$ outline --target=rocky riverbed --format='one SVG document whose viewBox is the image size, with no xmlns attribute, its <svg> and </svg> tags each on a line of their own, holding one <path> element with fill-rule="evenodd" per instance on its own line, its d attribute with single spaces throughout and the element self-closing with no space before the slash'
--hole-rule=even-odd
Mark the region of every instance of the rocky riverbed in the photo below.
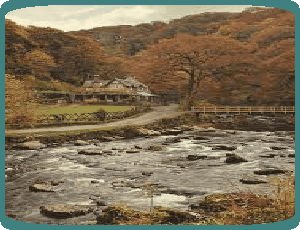
<svg viewBox="0 0 300 230">
<path fill-rule="evenodd" d="M 101 216 L 101 210 L 111 204 L 125 204 L 139 210 L 151 208 L 151 193 L 153 197 L 153 205 L 175 208 L 181 210 L 187 210 L 198 205 L 199 200 L 207 195 L 215 193 L 247 192 L 251 191 L 259 193 L 274 194 L 274 187 L 270 186 L 268 178 L 273 175 L 284 177 L 284 172 L 295 171 L 295 143 L 293 137 L 294 131 L 257 132 L 253 131 L 237 131 L 195 127 L 190 130 L 185 126 L 178 130 L 151 131 L 141 130 L 143 137 L 125 138 L 121 137 L 96 140 L 77 140 L 55 146 L 55 142 L 47 146 L 36 143 L 22 144 L 23 148 L 6 150 L 5 159 L 5 212 L 8 217 L 25 222 L 45 224 L 82 224 L 95 223 L 97 216 Z"/>
</svg>

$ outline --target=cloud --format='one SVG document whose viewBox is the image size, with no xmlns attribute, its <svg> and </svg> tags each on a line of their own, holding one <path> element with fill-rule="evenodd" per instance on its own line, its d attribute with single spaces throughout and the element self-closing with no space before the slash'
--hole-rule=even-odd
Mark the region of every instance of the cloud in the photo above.
<svg viewBox="0 0 300 230">
<path fill-rule="evenodd" d="M 74 31 L 82 29 L 90 29 L 95 27 L 119 25 L 134 25 L 154 21 L 167 21 L 185 16 L 186 15 L 197 14 L 205 12 L 239 12 L 248 7 L 244 5 L 238 6 L 233 5 L 217 6 L 206 6 L 198 5 L 194 6 L 190 5 L 183 6 L 175 5 L 174 6 L 170 5 L 165 6 L 163 5 L 152 6 L 140 5 L 133 6 L 101 5 L 76 5 L 72 6 L 66 5 L 51 5 L 49 6 L 45 6 L 29 7 L 12 11 L 7 14 L 5 18 L 10 19 L 19 24 L 25 26 L 32 25 L 42 27 L 50 27 L 59 29 L 65 31 Z"/>
<path fill-rule="evenodd" d="M 135 6 L 131 7 L 125 6 L 126 7 L 118 8 L 116 9 L 111 12 L 104 14 L 94 18 L 91 18 L 91 20 L 96 19 L 100 19 L 101 23 L 105 25 L 117 25 L 121 23 L 122 24 L 134 24 L 144 22 L 145 20 L 149 20 L 155 11 L 155 10 L 148 8 L 144 6 Z"/>
</svg>

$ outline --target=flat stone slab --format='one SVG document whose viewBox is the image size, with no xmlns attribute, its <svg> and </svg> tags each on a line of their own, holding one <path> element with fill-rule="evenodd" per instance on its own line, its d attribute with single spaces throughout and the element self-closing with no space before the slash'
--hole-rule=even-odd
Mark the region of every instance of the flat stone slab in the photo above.
<svg viewBox="0 0 300 230">
<path fill-rule="evenodd" d="M 150 136 L 160 136 L 161 134 L 161 132 L 152 130 L 144 129 L 140 129 L 138 130 L 140 134 Z"/>
<path fill-rule="evenodd" d="M 164 149 L 165 148 L 159 145 L 152 145 L 148 147 L 148 150 L 153 151 L 160 151 Z"/>
<path fill-rule="evenodd" d="M 103 155 L 103 152 L 100 150 L 95 150 L 97 149 L 93 150 L 80 150 L 79 149 L 78 154 L 89 155 Z"/>
<path fill-rule="evenodd" d="M 165 144 L 177 143 L 181 142 L 181 138 L 179 137 L 170 137 L 166 138 L 166 140 L 162 143 Z"/>
<path fill-rule="evenodd" d="M 36 184 L 29 186 L 29 190 L 33 192 L 54 192 L 53 187 L 53 185 L 49 183 L 36 183 Z"/>
<path fill-rule="evenodd" d="M 139 153 L 141 151 L 137 150 L 126 150 L 126 153 Z"/>
<path fill-rule="evenodd" d="M 197 140 L 210 140 L 208 138 L 201 136 L 194 136 L 194 138 L 192 139 Z"/>
<path fill-rule="evenodd" d="M 31 141 L 23 143 L 22 143 L 18 145 L 18 148 L 22 149 L 31 150 L 36 150 L 41 149 L 46 147 L 46 145 L 41 143 L 38 141 Z"/>
<path fill-rule="evenodd" d="M 204 159 L 208 157 L 205 155 L 189 155 L 185 158 L 189 161 L 193 161 L 201 159 Z"/>
<path fill-rule="evenodd" d="M 277 155 L 275 154 L 267 154 L 265 155 L 261 155 L 258 157 L 265 158 L 273 158 Z"/>
<path fill-rule="evenodd" d="M 91 143 L 81 140 L 76 140 L 74 143 L 75 146 L 83 146 L 88 145 Z"/>
<path fill-rule="evenodd" d="M 244 184 L 256 184 L 267 183 L 267 181 L 256 178 L 247 177 L 240 180 L 240 182 L 242 182 Z"/>
<path fill-rule="evenodd" d="M 232 147 L 221 145 L 217 146 L 216 146 L 211 149 L 214 150 L 222 150 L 231 151 L 236 150 L 236 147 L 232 146 Z"/>
<path fill-rule="evenodd" d="M 183 131 L 181 130 L 174 129 L 170 129 L 168 130 L 162 131 L 161 134 L 164 135 L 177 135 L 183 133 Z"/>
<path fill-rule="evenodd" d="M 288 149 L 284 147 L 280 147 L 272 146 L 274 147 L 269 147 L 273 150 L 283 150 Z"/>
<path fill-rule="evenodd" d="M 254 174 L 260 175 L 264 175 L 277 174 L 283 174 L 287 172 L 287 171 L 279 169 L 260 169 L 262 170 L 258 170 L 254 171 Z"/>
<path fill-rule="evenodd" d="M 129 187 L 134 188 L 149 187 L 154 186 L 159 184 L 157 183 L 156 183 L 149 181 L 139 181 L 141 182 L 135 181 L 114 181 L 116 182 L 112 182 L 112 186 L 115 187 Z"/>
<path fill-rule="evenodd" d="M 92 208 L 91 208 L 87 206 L 75 205 L 67 204 L 60 204 L 56 205 L 52 205 L 42 206 L 40 208 L 40 212 L 45 215 L 52 218 L 69 218 L 78 216 L 82 215 L 86 215 L 88 213 L 93 211 Z"/>
</svg>

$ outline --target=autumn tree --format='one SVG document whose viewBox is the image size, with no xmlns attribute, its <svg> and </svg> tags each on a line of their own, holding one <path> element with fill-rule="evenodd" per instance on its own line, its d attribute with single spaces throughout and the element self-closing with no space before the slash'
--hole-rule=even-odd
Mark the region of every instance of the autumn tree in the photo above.
<svg viewBox="0 0 300 230">
<path fill-rule="evenodd" d="M 180 34 L 172 39 L 165 39 L 158 42 L 160 43 L 149 46 L 142 56 L 136 57 L 135 62 L 139 61 L 138 66 L 128 65 L 127 70 L 133 72 L 134 68 L 137 74 L 139 71 L 150 74 L 158 73 L 161 78 L 170 79 L 176 75 L 181 75 L 182 80 L 186 76 L 188 86 L 186 93 L 187 109 L 189 109 L 193 106 L 199 87 L 200 82 L 207 77 L 218 79 L 227 76 L 231 76 L 234 72 L 232 68 L 229 71 L 228 67 L 233 63 L 246 63 L 250 61 L 252 56 L 250 53 L 250 49 L 245 45 L 229 37 L 215 35 L 195 36 Z M 178 84 L 178 81 L 174 83 Z"/>
<path fill-rule="evenodd" d="M 26 53 L 23 59 L 20 60 L 24 65 L 32 70 L 32 74 L 36 76 L 45 77 L 49 79 L 50 77 L 50 71 L 49 73 L 50 68 L 54 67 L 55 63 L 52 56 L 45 51 L 44 51 L 40 49 L 36 49 Z"/>
</svg>

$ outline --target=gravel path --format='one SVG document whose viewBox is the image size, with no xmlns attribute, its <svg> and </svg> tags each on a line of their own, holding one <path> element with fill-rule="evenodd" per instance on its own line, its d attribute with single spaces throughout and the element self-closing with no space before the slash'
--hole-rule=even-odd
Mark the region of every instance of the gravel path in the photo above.
<svg viewBox="0 0 300 230">
<path fill-rule="evenodd" d="M 133 118 L 129 118 L 119 121 L 104 124 L 94 125 L 87 125 L 71 126 L 55 127 L 39 128 L 33 129 L 11 130 L 5 130 L 5 134 L 20 133 L 46 132 L 49 131 L 55 132 L 56 131 L 71 131 L 89 129 L 93 129 L 109 127 L 117 127 L 129 125 L 143 125 L 151 123 L 155 121 L 163 118 L 167 118 L 176 117 L 181 114 L 178 110 L 178 106 L 177 104 L 173 104 L 169 106 L 165 106 L 153 107 L 154 110 L 138 117 Z"/>
</svg>

